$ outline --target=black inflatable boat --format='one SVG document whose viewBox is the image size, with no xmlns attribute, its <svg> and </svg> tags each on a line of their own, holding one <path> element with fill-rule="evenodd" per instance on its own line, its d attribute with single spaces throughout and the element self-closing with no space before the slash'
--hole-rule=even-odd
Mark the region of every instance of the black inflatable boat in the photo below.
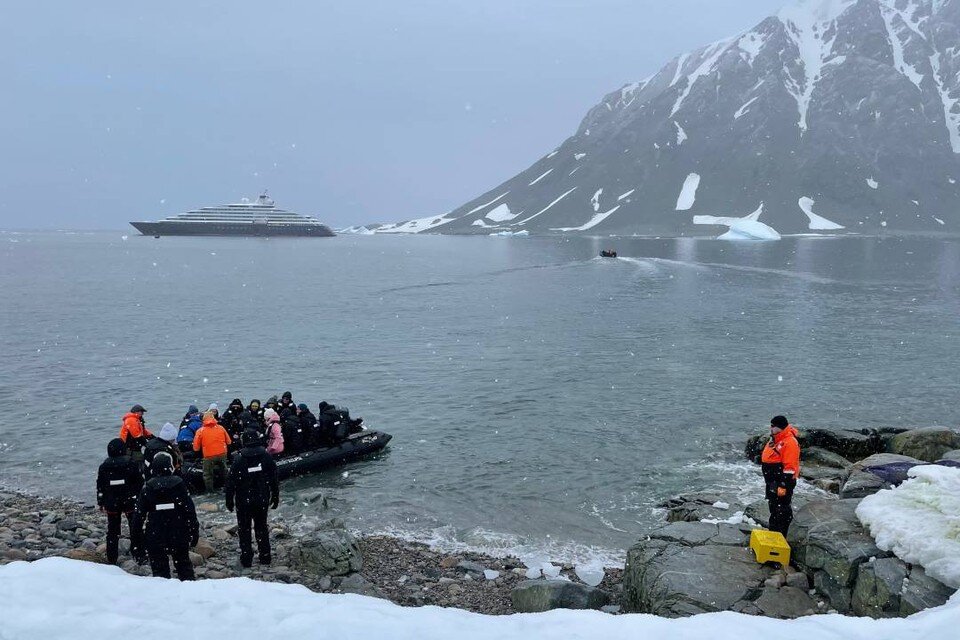
<svg viewBox="0 0 960 640">
<path fill-rule="evenodd" d="M 603 250 L 600 252 L 600 256 L 606 258 L 617 258 L 618 256 L 617 252 L 613 250 Z"/>
<path fill-rule="evenodd" d="M 338 444 L 330 447 L 322 447 L 287 456 L 277 457 L 276 462 L 279 480 L 316 472 L 358 460 L 383 449 L 392 438 L 389 434 L 377 431 L 362 431 L 350 435 Z M 190 460 L 184 460 L 182 468 L 182 476 L 192 492 L 204 492 L 202 461 L 198 458 Z"/>
</svg>

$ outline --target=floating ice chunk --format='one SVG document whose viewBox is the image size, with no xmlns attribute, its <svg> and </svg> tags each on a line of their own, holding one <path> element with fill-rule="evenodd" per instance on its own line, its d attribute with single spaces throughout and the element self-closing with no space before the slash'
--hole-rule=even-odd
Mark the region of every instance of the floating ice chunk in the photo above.
<svg viewBox="0 0 960 640">
<path fill-rule="evenodd" d="M 513 231 L 507 231 L 505 230 L 490 234 L 491 236 L 512 237 L 524 237 L 529 236 L 529 230 Z"/>
<path fill-rule="evenodd" d="M 756 211 L 743 217 L 725 217 L 700 215 L 693 218 L 694 224 L 705 225 L 725 225 L 730 229 L 726 232 L 717 239 L 730 240 L 765 241 L 781 240 L 781 235 L 774 229 L 758 220 L 763 210 L 763 202 Z"/>
<path fill-rule="evenodd" d="M 875 179 L 871 177 L 872 178 L 867 178 L 866 181 L 868 185 L 871 189 L 877 189 L 878 187 L 878 183 Z"/>
<path fill-rule="evenodd" d="M 484 575 L 487 580 L 493 580 L 497 579 L 500 575 L 499 571 L 488 569 L 484 569 Z"/>
<path fill-rule="evenodd" d="M 689 210 L 695 204 L 696 195 L 701 179 L 700 175 L 696 173 L 690 173 L 686 178 L 676 204 L 676 211 L 682 211 Z"/>
<path fill-rule="evenodd" d="M 589 586 L 594 587 L 598 586 L 603 580 L 605 576 L 603 569 L 593 566 L 577 566 L 575 569 L 575 573 L 580 580 Z"/>
<path fill-rule="evenodd" d="M 730 504 L 726 502 L 720 501 L 716 501 L 718 502 L 713 503 L 712 507 L 723 510 L 726 510 L 730 508 Z"/>
<path fill-rule="evenodd" d="M 799 199 L 798 204 L 802 211 L 806 214 L 809 219 L 809 224 L 808 228 L 812 230 L 840 230 L 845 228 L 845 227 L 816 214 L 811 210 L 816 201 L 808 197 L 803 197 Z"/>
<path fill-rule="evenodd" d="M 550 579 L 555 579 L 560 577 L 561 568 L 552 564 L 551 562 L 543 562 L 540 567 L 540 569 L 544 577 Z"/>
</svg>

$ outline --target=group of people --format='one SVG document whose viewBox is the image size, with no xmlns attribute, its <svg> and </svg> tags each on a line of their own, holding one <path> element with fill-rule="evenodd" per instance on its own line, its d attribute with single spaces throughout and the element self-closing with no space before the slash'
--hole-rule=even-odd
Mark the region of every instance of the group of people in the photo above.
<svg viewBox="0 0 960 640">
<path fill-rule="evenodd" d="M 202 457 L 204 484 L 209 493 L 223 488 L 228 511 L 236 510 L 241 566 L 251 567 L 253 559 L 252 539 L 255 534 L 260 564 L 271 564 L 271 551 L 267 521 L 268 509 L 279 507 L 279 488 L 275 456 L 298 453 L 313 448 L 332 445 L 360 427 L 362 419 L 351 419 L 348 412 L 322 401 L 317 415 L 311 412 L 306 404 L 294 404 L 290 391 L 270 399 L 262 406 L 258 399 L 245 406 L 239 398 L 233 400 L 221 416 L 215 402 L 203 414 L 192 404 L 178 427 L 167 421 L 155 436 L 147 427 L 144 416 L 146 409 L 138 403 L 124 416 L 119 436 L 107 445 L 108 458 L 99 467 L 97 483 L 97 504 L 107 515 L 107 558 L 110 563 L 118 562 L 122 515 L 126 516 L 130 532 L 131 554 L 139 564 L 149 560 L 153 576 L 170 577 L 170 558 L 180 580 L 192 580 L 194 574 L 188 551 L 198 543 L 199 527 L 195 506 L 180 472 L 185 458 Z"/>
</svg>

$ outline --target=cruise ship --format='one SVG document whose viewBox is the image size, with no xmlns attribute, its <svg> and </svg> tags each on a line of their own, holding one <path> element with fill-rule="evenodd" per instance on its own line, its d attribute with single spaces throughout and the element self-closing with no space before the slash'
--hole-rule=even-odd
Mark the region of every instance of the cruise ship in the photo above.
<svg viewBox="0 0 960 640">
<path fill-rule="evenodd" d="M 161 236 L 252 236 L 261 237 L 290 236 L 331 237 L 335 235 L 329 227 L 314 218 L 287 211 L 276 207 L 274 202 L 264 191 L 255 202 L 244 201 L 240 203 L 196 209 L 154 222 L 131 222 L 130 224 L 144 235 Z"/>
</svg>

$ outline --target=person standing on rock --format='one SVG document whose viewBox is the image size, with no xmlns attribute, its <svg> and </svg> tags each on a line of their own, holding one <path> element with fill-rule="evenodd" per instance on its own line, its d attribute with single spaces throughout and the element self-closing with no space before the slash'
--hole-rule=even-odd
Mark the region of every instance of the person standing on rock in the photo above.
<svg viewBox="0 0 960 640">
<path fill-rule="evenodd" d="M 121 515 L 126 514 L 130 532 L 131 554 L 138 563 L 144 560 L 140 531 L 134 520 L 134 509 L 136 500 L 144 482 L 138 464 L 129 457 L 126 445 L 118 438 L 110 441 L 107 448 L 108 457 L 99 467 L 97 481 L 97 505 L 107 516 L 106 552 L 108 564 L 116 564 L 118 560 L 121 529 Z"/>
<path fill-rule="evenodd" d="M 204 484 L 207 492 L 212 492 L 223 486 L 227 470 L 227 458 L 228 448 L 232 441 L 228 433 L 217 421 L 212 412 L 206 412 L 203 417 L 202 426 L 193 439 L 193 450 L 202 453 L 202 460 Z"/>
<path fill-rule="evenodd" d="M 154 456 L 152 467 L 155 476 L 146 483 L 136 501 L 136 525 L 139 529 L 145 525 L 144 540 L 153 576 L 171 578 L 170 560 L 171 556 L 180 581 L 196 579 L 188 550 L 199 542 L 199 524 L 194 504 L 189 494 L 186 483 L 178 476 L 173 475 L 173 459 L 167 452 L 159 452 Z"/>
<path fill-rule="evenodd" d="M 279 506 L 279 488 L 276 464 L 271 456 L 262 445 L 259 432 L 250 428 L 240 436 L 243 447 L 230 468 L 225 487 L 226 508 L 231 512 L 236 508 L 241 565 L 248 569 L 252 564 L 253 555 L 251 535 L 251 524 L 255 532 L 260 565 L 271 564 L 271 551 L 267 521 L 268 507 L 275 509 Z"/>
<path fill-rule="evenodd" d="M 770 427 L 771 437 L 761 453 L 761 466 L 766 488 L 766 496 L 770 510 L 769 530 L 781 533 L 786 538 L 793 515 L 791 504 L 794 491 L 800 471 L 800 447 L 798 442 L 796 429 L 790 425 L 786 417 L 777 415 L 771 420 Z"/>
<path fill-rule="evenodd" d="M 139 464 L 142 462 L 143 456 L 142 451 L 149 437 L 153 435 L 145 426 L 144 414 L 146 410 L 141 404 L 135 404 L 131 409 L 123 418 L 122 425 L 119 435 L 119 439 L 122 440 L 130 453 L 130 457 Z"/>
</svg>

